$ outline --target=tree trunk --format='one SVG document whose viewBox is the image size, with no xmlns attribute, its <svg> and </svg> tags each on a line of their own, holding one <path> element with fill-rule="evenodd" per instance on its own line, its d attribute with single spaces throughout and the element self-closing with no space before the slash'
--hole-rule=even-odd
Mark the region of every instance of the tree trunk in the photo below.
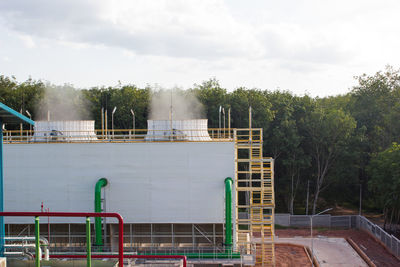
<svg viewBox="0 0 400 267">
<path fill-rule="evenodd" d="M 394 209 L 392 207 L 391 212 L 389 224 L 389 228 L 391 232 L 393 229 L 392 230 L 393 222 Z"/>
<path fill-rule="evenodd" d="M 312 214 L 314 215 L 316 212 L 316 208 L 319 195 L 320 191 L 320 187 L 318 183 L 317 184 L 315 191 L 315 194 L 313 204 Z"/>
<path fill-rule="evenodd" d="M 385 207 L 383 211 L 384 213 L 384 220 L 383 229 L 386 230 L 387 216 L 387 210 Z"/>
<path fill-rule="evenodd" d="M 290 214 L 293 215 L 294 213 L 294 207 L 293 209 L 294 203 L 294 197 L 290 197 L 289 210 Z"/>
</svg>

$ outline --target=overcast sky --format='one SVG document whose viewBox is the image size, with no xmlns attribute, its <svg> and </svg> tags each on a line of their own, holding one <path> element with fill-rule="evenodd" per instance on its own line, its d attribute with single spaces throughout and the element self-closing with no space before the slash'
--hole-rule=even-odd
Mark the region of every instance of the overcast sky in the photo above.
<svg viewBox="0 0 400 267">
<path fill-rule="evenodd" d="M 215 76 L 222 86 L 230 90 L 243 86 L 251 88 L 288 90 L 299 95 L 308 94 L 315 96 L 335 95 L 348 92 L 356 83 L 353 77 L 363 73 L 372 74 L 383 69 L 388 64 L 400 68 L 400 1 L 338 0 L 295 0 L 289 1 L 243 0 L 36 0 L 0 0 L 0 75 L 15 75 L 20 82 L 29 77 L 46 80 L 56 84 L 70 83 L 77 87 L 104 86 L 130 83 L 141 86 L 158 84 L 163 87 L 177 86 L 187 88 Z"/>
</svg>

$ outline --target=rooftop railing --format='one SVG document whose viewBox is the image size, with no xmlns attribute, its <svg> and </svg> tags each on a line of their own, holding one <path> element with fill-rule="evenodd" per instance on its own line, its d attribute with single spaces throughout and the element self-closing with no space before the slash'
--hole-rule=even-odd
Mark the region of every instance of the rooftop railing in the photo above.
<svg viewBox="0 0 400 267">
<path fill-rule="evenodd" d="M 131 142 L 231 142 L 235 141 L 239 143 L 242 140 L 248 140 L 250 134 L 253 142 L 261 142 L 261 129 L 253 129 L 250 131 L 247 129 L 224 129 L 212 128 L 207 130 L 180 130 L 176 129 L 170 130 L 163 130 L 131 129 L 99 130 L 61 131 L 54 130 L 50 131 L 18 130 L 5 130 L 3 138 L 5 144 L 24 144 L 47 143 L 107 143 L 112 142 L 116 143 Z"/>
</svg>

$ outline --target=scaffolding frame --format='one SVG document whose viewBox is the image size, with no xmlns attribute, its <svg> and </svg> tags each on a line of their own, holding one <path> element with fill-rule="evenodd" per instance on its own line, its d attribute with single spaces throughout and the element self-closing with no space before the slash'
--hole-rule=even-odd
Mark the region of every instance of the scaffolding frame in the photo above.
<svg viewBox="0 0 400 267">
<path fill-rule="evenodd" d="M 262 150 L 263 142 L 262 129 L 258 128 L 250 128 L 246 129 L 234 129 L 235 151 L 235 172 L 236 204 L 237 215 L 236 218 L 236 242 L 239 247 L 248 249 L 255 248 L 256 252 L 256 266 L 275 266 L 274 237 L 274 210 L 275 206 L 274 187 L 274 160 L 271 158 L 264 158 Z"/>
</svg>

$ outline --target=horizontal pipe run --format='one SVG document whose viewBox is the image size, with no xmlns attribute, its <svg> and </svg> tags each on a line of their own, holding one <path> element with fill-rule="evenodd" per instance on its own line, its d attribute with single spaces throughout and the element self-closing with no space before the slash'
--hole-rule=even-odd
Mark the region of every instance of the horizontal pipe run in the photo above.
<svg viewBox="0 0 400 267">
<path fill-rule="evenodd" d="M 204 252 L 202 253 L 175 253 L 170 255 L 175 256 L 186 256 L 187 258 L 194 259 L 228 259 L 232 258 L 233 259 L 237 259 L 241 257 L 240 253 L 238 252 L 220 253 Z M 164 253 L 142 253 L 138 255 L 124 254 L 124 258 L 127 258 L 131 256 L 153 256 L 157 257 L 162 256 L 166 256 L 166 254 Z M 102 255 L 102 256 L 106 255 L 114 257 L 117 255 L 113 254 L 109 254 L 101 253 L 103 254 L 92 254 L 92 258 L 93 256 L 94 255 Z M 53 256 L 55 256 L 61 259 L 64 255 L 69 256 L 69 254 L 53 254 Z M 81 256 L 85 255 L 83 254 L 77 254 L 75 255 Z"/>
<path fill-rule="evenodd" d="M 124 258 L 128 258 L 147 259 L 178 259 L 183 261 L 183 267 L 187 267 L 187 257 L 182 255 L 125 255 Z M 50 255 L 50 258 L 55 258 L 62 259 L 66 258 L 75 259 L 82 259 L 86 258 L 86 255 L 56 255 L 52 254 L 54 255 Z M 97 254 L 94 254 L 90 257 L 98 259 L 111 258 L 118 258 L 118 255 Z"/>
<path fill-rule="evenodd" d="M 8 216 L 17 217 L 37 217 L 41 216 L 52 217 L 106 217 L 111 218 L 113 217 L 118 219 L 119 227 L 119 255 L 115 255 L 115 258 L 119 258 L 119 267 L 123 267 L 123 257 L 124 259 L 123 250 L 123 219 L 121 215 L 117 213 L 96 213 L 74 212 L 0 212 L 0 217 Z M 86 257 L 86 255 L 83 256 Z"/>
<path fill-rule="evenodd" d="M 33 248 L 37 247 L 35 243 L 27 243 L 32 241 L 36 242 L 36 237 L 32 236 L 11 236 L 9 237 L 5 237 L 5 241 L 19 241 L 22 243 L 12 244 L 5 244 L 4 247 L 7 248 L 23 248 L 28 247 Z M 49 244 L 46 238 L 39 237 L 39 242 L 41 247 L 44 247 L 44 260 L 48 260 L 49 258 Z M 26 253 L 21 251 L 21 255 L 26 255 Z M 7 255 L 11 255 L 13 254 L 9 254 Z"/>
<path fill-rule="evenodd" d="M 5 241 L 26 241 L 24 242 L 31 241 L 35 241 L 35 237 L 31 236 L 11 236 L 9 237 L 4 237 Z M 42 237 L 41 236 L 39 240 L 42 245 L 49 245 L 48 240 Z"/>
<path fill-rule="evenodd" d="M 232 259 L 236 258 L 236 259 L 241 257 L 240 253 L 236 252 L 237 253 L 173 253 L 176 255 L 180 255 L 188 257 L 186 258 L 197 259 L 203 259 L 201 258 L 208 259 L 212 259 L 210 258 L 217 259 L 228 259 L 232 258 Z M 145 255 L 157 255 L 157 253 L 151 253 L 149 254 L 142 254 Z"/>
</svg>

